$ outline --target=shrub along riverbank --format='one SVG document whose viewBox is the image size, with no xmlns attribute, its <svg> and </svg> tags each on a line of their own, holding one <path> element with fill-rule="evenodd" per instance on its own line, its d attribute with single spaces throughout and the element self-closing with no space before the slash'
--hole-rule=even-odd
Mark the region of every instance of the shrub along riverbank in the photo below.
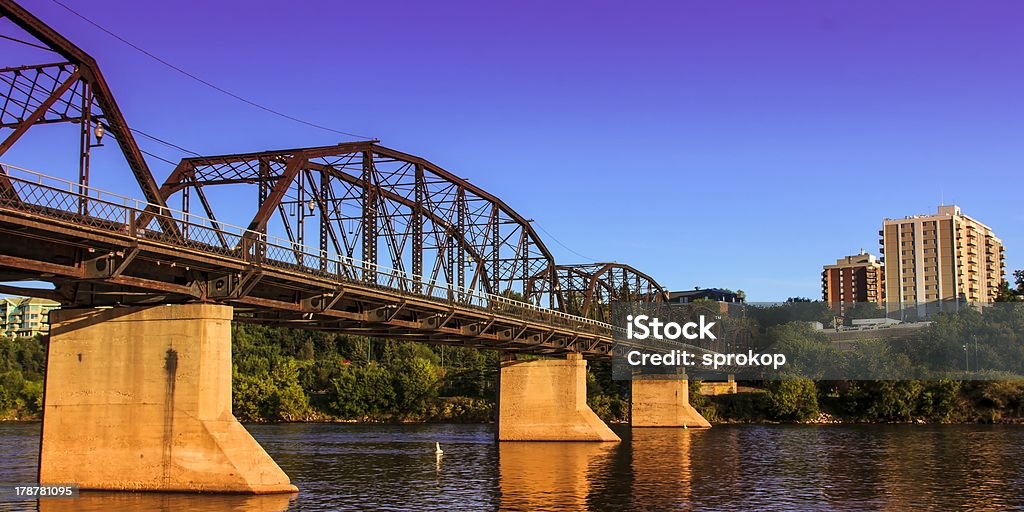
<svg viewBox="0 0 1024 512">
<path fill-rule="evenodd" d="M 713 423 L 733 422 L 820 421 L 871 422 L 980 422 L 1020 421 L 1024 414 L 1024 381 L 1004 371 L 1024 364 L 1024 308 L 982 315 L 973 309 L 942 317 L 910 339 L 883 345 L 868 341 L 862 351 L 840 352 L 818 331 L 811 330 L 803 320 L 770 308 L 750 315 L 756 320 L 755 345 L 776 344 L 796 361 L 832 359 L 879 370 L 879 375 L 891 375 L 895 364 L 902 374 L 922 376 L 917 380 L 836 381 L 793 379 L 753 384 L 760 390 L 734 395 L 702 397 L 697 380 L 691 381 L 691 402 Z M 233 412 L 242 421 L 428 421 L 483 422 L 494 420 L 499 354 L 493 351 L 368 339 L 363 337 L 237 324 L 233 329 Z M 0 419 L 37 419 L 41 409 L 46 346 L 41 338 L 0 338 Z M 1003 347 L 991 364 L 1003 364 L 1003 370 L 983 375 L 987 380 L 959 380 L 930 372 L 925 365 L 916 366 L 911 356 L 920 352 L 962 354 L 961 341 L 967 333 L 980 333 L 989 341 L 983 347 Z M 588 369 L 588 402 L 599 416 L 610 422 L 628 421 L 628 382 L 611 380 L 610 363 L 595 362 Z M 984 350 L 978 359 L 986 362 Z"/>
<path fill-rule="evenodd" d="M 691 404 L 712 423 L 770 423 L 781 422 L 806 423 L 1024 423 L 1024 381 L 961 381 L 951 380 L 929 381 L 814 381 L 805 379 L 768 382 L 764 388 L 731 395 L 701 396 L 699 381 L 691 382 Z"/>
</svg>

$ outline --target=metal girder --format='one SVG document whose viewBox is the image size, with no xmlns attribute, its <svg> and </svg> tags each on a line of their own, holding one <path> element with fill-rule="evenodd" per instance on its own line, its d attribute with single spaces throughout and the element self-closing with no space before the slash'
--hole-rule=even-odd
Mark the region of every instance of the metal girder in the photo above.
<svg viewBox="0 0 1024 512">
<path fill-rule="evenodd" d="M 558 265 L 544 272 L 554 272 L 556 279 L 556 292 L 561 310 L 568 313 L 606 322 L 610 321 L 610 313 L 605 306 L 614 301 L 625 302 L 665 302 L 668 298 L 668 292 L 650 276 L 628 265 L 616 263 L 591 263 L 587 264 Z M 539 278 L 546 277 L 546 273 L 535 276 Z"/>
<path fill-rule="evenodd" d="M 296 266 L 314 265 L 295 248 L 306 246 L 305 253 L 323 255 L 315 265 L 328 272 L 328 260 L 362 261 L 365 268 L 355 269 L 366 281 L 386 285 L 400 284 L 409 290 L 429 294 L 452 288 L 456 295 L 473 291 L 535 299 L 536 305 L 551 306 L 553 281 L 532 282 L 535 291 L 527 294 L 526 279 L 553 265 L 553 258 L 529 222 L 496 197 L 424 159 L 378 145 L 371 140 L 327 146 L 183 159 L 159 189 L 165 202 L 191 188 L 211 191 L 220 186 L 244 187 L 258 197 L 259 209 L 240 224 L 255 232 L 266 232 L 268 239 L 279 238 L 293 255 L 286 255 L 270 246 L 271 257 L 294 259 Z M 205 202 L 211 208 L 199 215 L 213 217 L 216 202 Z M 303 222 L 306 217 L 320 215 L 319 222 Z M 223 213 L 217 212 L 219 221 L 231 223 Z M 271 221 L 274 211 L 282 213 L 279 221 Z"/>
<path fill-rule="evenodd" d="M 57 101 L 77 83 L 81 76 L 77 68 L 57 87 L 33 110 L 31 114 L 15 127 L 13 132 L 8 135 L 0 144 L 0 155 L 2 155 L 34 124 L 44 117 L 44 116 Z"/>
<path fill-rule="evenodd" d="M 627 266 L 615 264 L 558 266 L 529 222 L 496 197 L 423 158 L 364 141 L 325 146 L 184 159 L 159 189 L 94 59 L 11 0 L 0 0 L 0 23 L 9 20 L 67 61 L 0 68 L 0 123 L 0 154 L 9 149 L 33 126 L 55 123 L 79 123 L 79 186 L 77 190 L 0 174 L 0 223 L 20 241 L 0 249 L 0 270 L 14 278 L 50 280 L 58 289 L 38 292 L 82 306 L 209 301 L 232 304 L 240 321 L 262 322 L 537 353 L 583 352 L 595 357 L 610 354 L 613 327 L 549 309 L 600 318 L 611 300 L 663 300 L 664 290 L 650 277 Z M 116 139 L 148 204 L 144 209 L 125 198 L 89 197 L 88 187 L 92 126 L 101 126 Z M 226 202 L 215 195 L 229 186 L 245 187 L 254 201 L 241 202 L 232 192 Z M 166 204 L 179 194 L 184 217 L 171 216 Z M 24 202 L 9 194 L 26 191 Z M 19 287 L 5 286 L 0 291 L 22 291 Z M 306 247 L 305 240 L 317 240 L 315 247 Z M 197 203 L 202 212 L 189 211 Z"/>
<path fill-rule="evenodd" d="M 88 177 L 88 153 L 92 128 L 91 124 L 102 124 L 109 135 L 115 138 L 146 200 L 161 207 L 166 207 L 150 170 L 96 62 L 91 56 L 12 0 L 0 0 L 0 21 L 9 20 L 44 46 L 66 59 L 65 63 L 0 68 L 0 93 L 4 94 L 0 99 L 0 119 L 8 119 L 9 123 L 0 123 L 4 127 L 14 129 L 13 133 L 0 151 L 1 156 L 30 126 L 57 122 L 78 122 L 82 127 L 83 137 L 81 177 Z M 76 79 L 70 83 L 64 82 L 57 88 L 57 76 L 46 75 L 47 70 L 54 70 L 63 65 L 73 66 Z M 175 224 L 162 219 L 160 224 L 165 231 L 177 236 Z M 48 78 L 42 84 L 38 79 L 41 73 Z M 54 110 L 57 104 L 65 106 L 60 113 Z M 21 79 L 27 73 L 35 73 L 33 77 Z M 0 183 L 0 188 L 7 189 L 7 185 Z M 0 176 L 0 181 L 6 181 L 6 176 Z M 32 111 L 31 115 L 25 116 L 26 111 Z"/>
</svg>

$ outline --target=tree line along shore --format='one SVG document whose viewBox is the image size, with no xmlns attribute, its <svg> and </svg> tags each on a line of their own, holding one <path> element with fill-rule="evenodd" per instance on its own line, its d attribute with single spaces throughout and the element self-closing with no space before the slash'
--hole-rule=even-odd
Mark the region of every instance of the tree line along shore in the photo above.
<svg viewBox="0 0 1024 512">
<path fill-rule="evenodd" d="M 795 299 L 779 305 L 747 308 L 754 344 L 786 351 L 792 360 L 830 360 L 877 370 L 879 375 L 915 375 L 914 380 L 824 380 L 802 377 L 742 383 L 740 394 L 701 396 L 699 380 L 690 379 L 691 403 L 712 423 L 755 422 L 926 422 L 930 423 L 1021 422 L 1024 417 L 1024 376 L 1014 369 L 1024 368 L 1024 301 L 1024 285 L 1019 295 L 1009 296 L 1018 303 L 984 312 L 971 308 L 938 315 L 930 325 L 901 340 L 864 340 L 862 348 L 841 351 L 807 323 L 832 315 L 824 303 Z M 331 333 L 239 324 L 233 325 L 233 412 L 242 422 L 352 421 L 377 422 L 487 422 L 495 420 L 499 353 L 494 351 L 375 339 Z M 0 338 L 0 420 L 37 420 L 41 412 L 45 363 L 45 338 Z M 610 362 L 591 362 L 587 375 L 588 403 L 607 422 L 627 422 L 629 413 L 629 382 L 612 380 Z M 936 371 L 926 361 L 963 359 L 967 339 L 981 336 L 986 341 L 972 353 L 962 372 Z M 970 367 L 987 369 L 962 377 Z"/>
</svg>

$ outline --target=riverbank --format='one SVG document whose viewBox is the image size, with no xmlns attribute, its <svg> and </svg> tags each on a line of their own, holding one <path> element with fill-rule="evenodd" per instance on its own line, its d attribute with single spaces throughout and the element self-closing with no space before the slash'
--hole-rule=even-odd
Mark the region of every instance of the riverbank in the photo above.
<svg viewBox="0 0 1024 512">
<path fill-rule="evenodd" d="M 691 404 L 712 423 L 729 424 L 799 423 L 804 424 L 839 423 L 845 424 L 1024 424 L 1024 381 L 955 381 L 951 380 L 929 381 L 912 380 L 900 381 L 815 381 L 803 379 L 767 382 L 762 388 L 736 394 L 704 396 L 699 393 L 699 383 L 691 382 Z"/>
<path fill-rule="evenodd" d="M 418 423 L 485 423 L 495 421 L 500 354 L 496 351 L 374 339 L 317 331 L 303 331 L 237 323 L 232 328 L 232 411 L 240 421 L 254 423 L 321 422 Z M 986 380 L 942 380 L 943 374 L 924 365 L 905 375 L 932 376 L 930 380 L 817 381 L 798 379 L 743 383 L 744 393 L 704 397 L 698 380 L 690 380 L 690 402 L 713 424 L 746 423 L 952 423 L 973 424 L 1019 422 L 1024 418 L 1024 379 L 1007 371 L 973 372 L 972 377 Z M 961 324 L 981 321 L 978 313 L 970 310 L 942 319 L 920 333 L 925 339 L 853 353 L 838 352 L 821 334 L 800 322 L 774 324 L 766 319 L 754 332 L 761 338 L 754 346 L 789 343 L 796 359 L 819 360 L 871 355 L 872 360 L 857 363 L 875 367 L 902 360 L 906 366 L 915 352 L 906 347 L 958 347 L 963 331 Z M 0 338 L 0 419 L 32 419 L 40 417 L 45 366 L 45 340 L 38 338 Z M 587 371 L 587 402 L 596 414 L 607 423 L 628 423 L 630 382 L 613 379 L 610 361 L 590 361 Z M 1024 324 L 1024 311 L 1002 311 L 986 316 L 985 321 L 1010 334 Z M 752 308 L 750 314 L 765 315 L 775 310 Z"/>
<path fill-rule="evenodd" d="M 935 382 L 909 381 L 877 381 L 845 383 L 805 381 L 769 383 L 763 388 L 744 386 L 741 393 L 707 396 L 699 394 L 700 382 L 690 383 L 692 405 L 714 425 L 832 424 L 964 424 L 1024 424 L 1024 381 L 980 382 L 941 381 Z M 241 418 L 244 422 L 258 424 L 316 423 L 361 424 L 487 424 L 495 422 L 496 404 L 490 400 L 465 397 L 439 397 L 426 404 L 422 413 L 393 413 L 344 418 L 308 407 L 304 414 L 287 419 Z M 588 402 L 603 420 L 612 425 L 628 425 L 628 397 L 591 393 Z M 18 415 L 10 411 L 0 417 L 0 422 L 40 422 L 39 413 Z"/>
</svg>

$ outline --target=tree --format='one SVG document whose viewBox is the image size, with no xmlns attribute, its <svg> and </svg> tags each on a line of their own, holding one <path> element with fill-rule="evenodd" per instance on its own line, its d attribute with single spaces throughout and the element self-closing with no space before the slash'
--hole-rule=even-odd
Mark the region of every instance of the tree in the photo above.
<svg viewBox="0 0 1024 512">
<path fill-rule="evenodd" d="M 819 413 L 819 407 L 817 397 L 817 389 L 815 383 L 809 379 L 798 378 L 770 381 L 767 387 L 767 399 L 770 412 L 776 419 L 794 421 L 805 421 L 815 418 Z"/>
<path fill-rule="evenodd" d="M 828 341 L 822 332 L 812 330 L 806 322 L 792 322 L 781 325 L 770 327 L 758 345 L 765 352 L 781 353 L 786 355 L 787 359 L 785 370 L 804 377 L 821 378 L 838 372 L 843 360 L 842 355 L 836 345 Z"/>
<path fill-rule="evenodd" d="M 795 321 L 828 323 L 833 317 L 833 313 L 826 302 L 818 301 L 812 301 L 808 299 L 796 297 L 790 297 L 785 303 L 747 307 L 747 314 L 758 321 L 762 328 L 766 328 Z"/>
<path fill-rule="evenodd" d="M 332 413 L 346 419 L 363 419 L 367 417 L 387 417 L 397 411 L 396 394 L 391 371 L 374 361 L 365 366 L 355 367 L 348 365 L 342 370 L 339 376 L 332 380 L 333 388 L 330 394 L 329 401 Z"/>
<path fill-rule="evenodd" d="M 874 421 L 910 421 L 919 415 L 919 401 L 924 388 L 923 382 L 914 380 L 883 380 L 879 381 L 856 381 L 849 388 L 844 398 L 847 405 L 847 410 L 863 419 Z"/>
<path fill-rule="evenodd" d="M 308 411 L 308 398 L 299 382 L 299 373 L 296 359 L 283 359 L 271 370 L 261 370 L 253 373 L 233 372 L 233 402 L 235 415 L 244 421 L 295 421 L 303 419 Z"/>
<path fill-rule="evenodd" d="M 846 311 L 845 318 L 849 321 L 856 319 L 881 318 L 886 317 L 886 312 L 881 306 L 873 302 L 862 302 L 860 303 L 856 303 Z"/>
<path fill-rule="evenodd" d="M 294 359 L 288 359 L 274 368 L 270 375 L 273 385 L 273 392 L 270 396 L 273 419 L 277 421 L 295 421 L 303 419 L 307 415 L 309 402 L 308 398 L 299 382 L 298 362 Z"/>
<path fill-rule="evenodd" d="M 368 414 L 360 395 L 356 369 L 349 364 L 340 369 L 339 373 L 331 381 L 332 387 L 329 393 L 329 409 L 331 413 L 343 418 L 361 418 Z"/>
<path fill-rule="evenodd" d="M 1013 271 L 1014 281 L 1014 286 L 1011 287 L 1010 283 L 1004 279 L 1001 283 L 997 295 L 996 302 L 1024 302 L 1024 269 Z"/>
<path fill-rule="evenodd" d="M 438 395 L 438 383 L 440 379 L 440 371 L 428 360 L 421 357 L 416 357 L 411 359 L 403 360 L 401 364 L 397 366 L 394 376 L 394 385 L 398 405 L 401 411 L 408 413 L 421 414 L 425 412 L 428 406 Z"/>
<path fill-rule="evenodd" d="M 42 410 L 42 385 L 45 368 L 45 350 L 41 337 L 0 338 L 0 416 L 9 415 L 17 417 L 36 415 Z"/>
</svg>

